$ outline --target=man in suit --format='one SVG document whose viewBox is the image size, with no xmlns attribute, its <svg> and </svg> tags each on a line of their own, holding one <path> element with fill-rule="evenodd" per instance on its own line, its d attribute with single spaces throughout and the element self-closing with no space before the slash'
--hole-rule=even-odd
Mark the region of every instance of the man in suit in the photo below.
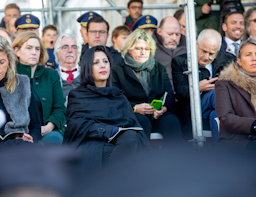
<svg viewBox="0 0 256 197">
<path fill-rule="evenodd" d="M 73 35 L 67 34 L 62 34 L 57 40 L 55 44 L 54 49 L 55 60 L 59 65 L 59 67 L 55 70 L 57 70 L 60 76 L 61 80 L 61 84 L 63 91 L 63 95 L 67 100 L 67 97 L 70 91 L 78 86 L 80 82 L 80 67 L 78 66 L 78 62 L 80 55 L 81 50 L 81 46 L 77 39 Z"/>
<path fill-rule="evenodd" d="M 89 42 L 82 47 L 81 59 L 87 50 L 92 47 L 102 45 L 102 46 L 106 46 L 107 41 L 109 34 L 109 25 L 107 21 L 103 18 L 99 16 L 97 16 L 90 19 L 87 24 L 87 29 L 86 36 Z M 114 49 L 112 48 L 106 47 L 108 50 L 112 58 L 113 62 L 112 66 L 120 64 L 122 62 L 122 58 L 120 53 Z"/>
<path fill-rule="evenodd" d="M 235 11 L 237 12 L 231 12 L 225 17 L 224 22 L 222 25 L 222 28 L 225 33 L 225 35 L 222 39 L 222 43 L 220 51 L 226 55 L 230 57 L 235 61 L 236 61 L 236 57 L 239 46 L 241 42 L 241 38 L 243 34 L 244 30 L 244 19 L 243 14 L 239 13 L 241 12 Z"/>
<path fill-rule="evenodd" d="M 199 71 L 199 84 L 201 95 L 202 117 L 205 124 L 204 128 L 209 125 L 213 133 L 216 134 L 216 123 L 214 119 L 217 117 L 215 110 L 215 93 L 214 89 L 215 87 L 214 82 L 218 80 L 218 76 L 223 67 L 227 65 L 231 61 L 228 57 L 223 54 L 217 52 L 220 50 L 221 42 L 221 36 L 216 30 L 210 29 L 206 29 L 201 32 L 198 37 L 197 42 L 197 55 Z M 175 57 L 172 61 L 172 69 L 173 81 L 177 99 L 179 100 L 176 106 L 178 115 L 183 128 L 183 134 L 186 139 L 191 139 L 192 136 L 191 127 L 190 101 L 188 76 L 184 72 L 188 70 L 187 61 L 187 55 L 186 54 L 179 56 Z"/>
</svg>

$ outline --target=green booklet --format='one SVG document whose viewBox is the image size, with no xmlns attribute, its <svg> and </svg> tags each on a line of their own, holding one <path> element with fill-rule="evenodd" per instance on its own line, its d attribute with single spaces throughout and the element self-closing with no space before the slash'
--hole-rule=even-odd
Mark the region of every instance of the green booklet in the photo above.
<svg viewBox="0 0 256 197">
<path fill-rule="evenodd" d="M 160 100 L 155 99 L 151 102 L 150 106 L 153 106 L 156 110 L 160 110 L 161 108 L 165 103 L 166 98 L 168 93 L 166 91 L 164 94 L 160 99 Z"/>
</svg>

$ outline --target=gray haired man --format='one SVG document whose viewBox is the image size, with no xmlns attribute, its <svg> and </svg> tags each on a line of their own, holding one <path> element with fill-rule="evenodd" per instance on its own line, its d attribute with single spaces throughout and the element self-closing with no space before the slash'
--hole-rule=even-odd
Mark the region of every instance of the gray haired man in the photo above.
<svg viewBox="0 0 256 197">
<path fill-rule="evenodd" d="M 67 97 L 70 91 L 71 90 L 77 87 L 78 87 L 80 80 L 80 68 L 78 64 L 78 61 L 80 57 L 81 49 L 81 45 L 77 39 L 73 35 L 69 34 L 62 34 L 57 40 L 55 44 L 54 49 L 55 60 L 59 65 L 60 66 L 56 69 L 60 75 L 64 98 L 68 98 Z"/>
</svg>

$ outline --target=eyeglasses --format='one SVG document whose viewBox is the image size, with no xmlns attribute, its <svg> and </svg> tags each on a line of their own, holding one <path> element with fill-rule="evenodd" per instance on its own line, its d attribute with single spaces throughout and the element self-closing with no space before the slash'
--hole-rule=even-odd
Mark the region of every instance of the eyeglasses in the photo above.
<svg viewBox="0 0 256 197">
<path fill-rule="evenodd" d="M 150 52 L 152 50 L 150 48 L 136 47 L 135 46 L 135 51 L 140 52 L 144 51 L 143 50 L 147 52 Z"/>
<path fill-rule="evenodd" d="M 64 46 L 60 47 L 64 52 L 65 50 L 65 52 L 69 50 L 69 45 L 62 45 Z M 77 45 L 72 45 L 70 46 L 72 51 L 78 50 L 76 49 L 78 48 Z"/>
<path fill-rule="evenodd" d="M 129 8 L 133 9 L 137 9 L 136 8 L 141 10 L 142 8 L 142 6 L 132 6 Z"/>
<path fill-rule="evenodd" d="M 255 19 L 249 20 L 249 22 L 254 21 L 252 22 L 256 23 L 256 17 Z"/>
<path fill-rule="evenodd" d="M 209 59 L 210 60 L 214 60 L 216 58 L 216 54 L 215 56 L 210 56 L 205 54 L 205 52 L 202 52 L 200 48 L 200 50 L 199 53 L 201 57 L 205 57 Z"/>
<path fill-rule="evenodd" d="M 100 34 L 98 35 L 103 35 L 107 33 L 107 31 L 101 30 L 99 31 L 93 30 L 88 31 L 93 35 L 95 36 L 98 32 Z"/>
</svg>

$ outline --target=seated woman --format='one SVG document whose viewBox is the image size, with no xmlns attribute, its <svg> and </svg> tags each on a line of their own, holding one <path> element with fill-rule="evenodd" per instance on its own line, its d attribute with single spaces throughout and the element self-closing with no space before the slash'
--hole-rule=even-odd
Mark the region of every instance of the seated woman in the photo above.
<svg viewBox="0 0 256 197">
<path fill-rule="evenodd" d="M 216 83 L 215 88 L 215 104 L 217 115 L 220 121 L 219 144 L 229 144 L 240 145 L 246 148 L 250 143 L 250 145 L 255 144 L 256 134 L 256 41 L 251 38 L 242 42 L 238 51 L 237 59 L 237 63 L 232 63 L 220 73 L 219 79 Z"/>
<path fill-rule="evenodd" d="M 10 139 L 23 139 L 24 141 L 35 142 L 39 141 L 41 137 L 41 127 L 38 115 L 35 109 L 35 100 L 31 91 L 29 79 L 27 76 L 19 75 L 16 74 L 15 54 L 12 48 L 7 40 L 0 35 L 0 109 L 3 113 L 5 117 L 6 121 L 0 127 L 0 135 L 3 137 L 9 135 L 6 139 L 6 141 Z M 15 133 L 17 134 L 10 135 L 10 134 Z"/>
<path fill-rule="evenodd" d="M 145 131 L 148 138 L 150 138 L 150 134 L 153 130 L 163 134 L 164 140 L 170 145 L 170 141 L 175 143 L 182 140 L 182 134 L 180 124 L 178 119 L 174 113 L 175 98 L 172 89 L 165 67 L 154 60 L 154 56 L 156 48 L 156 43 L 146 31 L 141 29 L 136 30 L 130 34 L 122 50 L 122 54 L 124 61 L 122 65 L 113 66 L 113 85 L 123 90 L 130 103 L 139 122 Z M 160 99 L 166 91 L 168 94 L 165 102 L 160 110 L 156 110 L 149 104 L 155 99 Z"/>
<path fill-rule="evenodd" d="M 140 130 L 142 129 L 134 115 L 129 103 L 127 99 L 117 87 L 111 87 L 111 58 L 106 48 L 102 46 L 97 46 L 88 50 L 83 57 L 80 63 L 81 67 L 80 82 L 81 85 L 77 88 L 70 91 L 68 99 L 67 114 L 67 128 L 64 135 L 63 144 L 68 144 L 73 145 L 81 149 L 85 156 L 87 168 L 92 167 L 101 167 L 103 163 L 114 162 L 125 155 L 132 154 L 141 149 L 150 147 L 150 145 L 143 132 L 131 129 L 122 132 L 118 135 L 109 143 L 110 138 L 120 131 L 121 128 L 135 127 Z"/>
<path fill-rule="evenodd" d="M 56 70 L 50 69 L 45 68 L 45 63 L 48 59 L 48 55 L 43 43 L 39 37 L 33 32 L 23 32 L 17 36 L 12 45 L 16 55 L 18 62 L 17 69 L 17 73 L 27 75 L 31 79 L 32 93 L 34 95 L 41 117 L 41 133 L 42 137 L 41 142 L 46 143 L 54 143 L 61 144 L 63 140 L 63 136 L 64 130 L 63 126 L 65 122 L 65 112 L 66 110 L 64 104 L 65 101 L 63 95 L 62 89 L 60 83 L 60 78 Z"/>
</svg>

